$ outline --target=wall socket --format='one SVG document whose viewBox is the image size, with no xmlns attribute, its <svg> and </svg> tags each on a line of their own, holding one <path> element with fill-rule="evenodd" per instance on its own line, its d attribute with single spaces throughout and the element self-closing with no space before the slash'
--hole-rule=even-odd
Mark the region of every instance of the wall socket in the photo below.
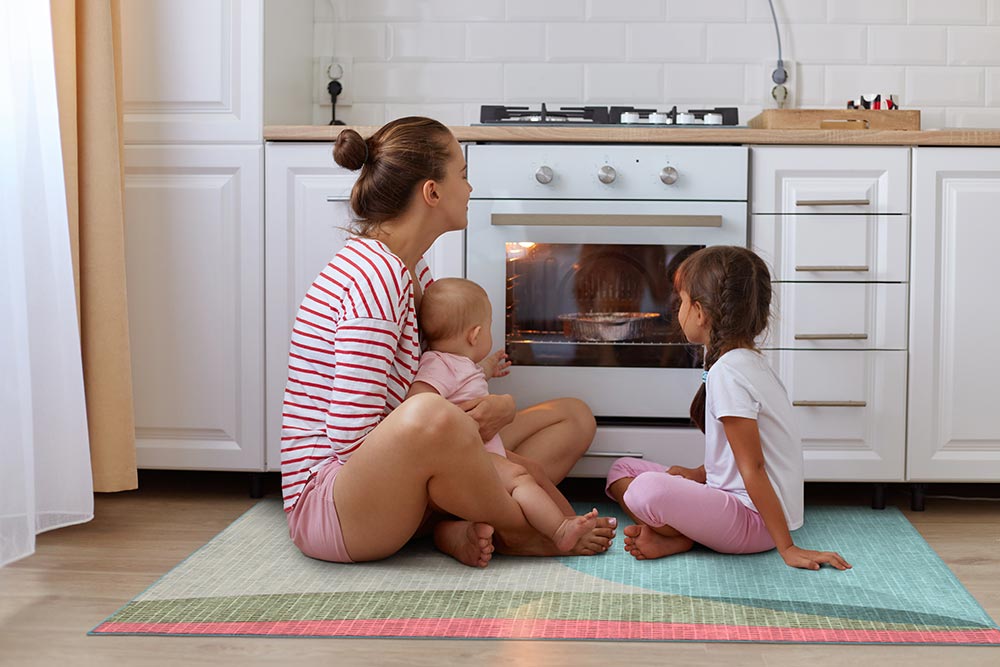
<svg viewBox="0 0 1000 667">
<path fill-rule="evenodd" d="M 784 59 L 783 63 L 787 76 L 783 84 L 776 84 L 773 80 L 772 76 L 776 68 L 776 59 L 771 59 L 764 62 L 761 79 L 762 87 L 762 103 L 765 108 L 797 108 L 799 104 L 799 68 L 795 61 Z"/>
<path fill-rule="evenodd" d="M 331 100 L 328 90 L 328 83 L 336 78 L 341 83 L 343 88 L 337 99 L 337 107 L 350 106 L 353 102 L 353 80 L 352 72 L 353 56 L 321 56 L 313 59 L 314 68 L 313 77 L 313 101 L 321 107 L 331 107 Z"/>
</svg>

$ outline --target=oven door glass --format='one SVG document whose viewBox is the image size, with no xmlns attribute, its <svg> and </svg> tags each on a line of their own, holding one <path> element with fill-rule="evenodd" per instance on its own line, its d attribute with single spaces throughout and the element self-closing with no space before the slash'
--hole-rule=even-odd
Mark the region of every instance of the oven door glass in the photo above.
<svg viewBox="0 0 1000 667">
<path fill-rule="evenodd" d="M 538 243 L 522 241 L 506 243 L 505 340 L 507 353 L 514 364 L 529 366 L 579 366 L 596 367 L 699 368 L 702 363 L 702 346 L 688 344 L 676 317 L 680 301 L 673 287 L 674 272 L 683 260 L 704 245 L 669 245 Z"/>
<path fill-rule="evenodd" d="M 510 393 L 521 407 L 569 395 L 585 401 L 598 417 L 665 418 L 686 420 L 691 399 L 701 380 L 699 349 L 686 343 L 677 329 L 671 273 L 687 251 L 707 245 L 747 245 L 747 202 L 474 199 L 470 202 L 466 243 L 466 276 L 485 288 L 493 306 L 492 335 L 496 347 L 503 345 L 514 362 L 510 375 L 490 381 L 493 393 Z"/>
</svg>

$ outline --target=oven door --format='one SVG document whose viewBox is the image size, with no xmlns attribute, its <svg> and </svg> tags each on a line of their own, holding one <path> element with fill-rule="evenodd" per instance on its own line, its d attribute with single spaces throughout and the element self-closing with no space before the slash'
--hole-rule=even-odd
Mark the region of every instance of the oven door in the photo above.
<svg viewBox="0 0 1000 667">
<path fill-rule="evenodd" d="M 492 381 L 492 392 L 512 394 L 520 408 L 557 397 L 575 397 L 585 401 L 599 418 L 687 419 L 689 404 L 701 378 L 701 347 L 688 344 L 676 319 L 678 300 L 672 286 L 675 267 L 694 250 L 709 245 L 747 245 L 747 208 L 745 202 L 587 201 L 570 200 L 474 200 L 470 202 L 466 253 L 468 278 L 485 287 L 493 306 L 492 333 L 495 347 L 504 346 L 513 363 L 510 376 Z"/>
</svg>

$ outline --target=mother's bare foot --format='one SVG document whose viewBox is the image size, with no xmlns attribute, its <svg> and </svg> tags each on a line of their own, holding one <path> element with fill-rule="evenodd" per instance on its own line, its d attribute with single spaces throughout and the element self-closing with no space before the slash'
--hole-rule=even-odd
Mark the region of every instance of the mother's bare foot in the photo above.
<svg viewBox="0 0 1000 667">
<path fill-rule="evenodd" d="M 624 549 L 638 560 L 653 559 L 684 552 L 690 550 L 694 542 L 685 536 L 668 537 L 658 533 L 648 526 L 642 525 L 631 525 L 625 527 Z"/>
<path fill-rule="evenodd" d="M 441 551 L 451 556 L 463 564 L 475 567 L 486 567 L 491 559 L 494 550 L 493 541 L 494 528 L 488 524 L 465 521 L 441 521 L 434 528 L 434 544 Z"/>
<path fill-rule="evenodd" d="M 594 555 L 606 552 L 616 534 L 617 519 L 613 517 L 598 517 L 595 527 L 580 538 L 570 551 L 571 555 Z"/>
</svg>

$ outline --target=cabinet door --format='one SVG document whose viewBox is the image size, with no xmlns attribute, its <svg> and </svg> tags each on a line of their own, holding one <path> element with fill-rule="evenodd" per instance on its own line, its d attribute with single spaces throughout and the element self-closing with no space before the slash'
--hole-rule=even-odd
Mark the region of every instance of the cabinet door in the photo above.
<svg viewBox="0 0 1000 667">
<path fill-rule="evenodd" d="M 766 338 L 760 345 L 765 348 L 863 350 L 868 349 L 906 349 L 907 287 L 906 283 L 880 283 L 784 282 L 774 284 L 775 302 L 772 307 L 774 315 Z"/>
<path fill-rule="evenodd" d="M 917 481 L 955 480 L 972 481 L 995 481 L 1000 478 L 1000 422 L 997 417 L 1000 358 L 996 342 L 1000 333 L 1000 293 L 997 289 L 997 263 L 1000 235 L 997 213 L 1000 209 L 1000 148 L 918 148 L 914 150 L 914 194 L 911 272 L 910 377 L 908 435 L 908 478 Z"/>
<path fill-rule="evenodd" d="M 758 214 L 751 217 L 752 248 L 771 266 L 774 281 L 881 282 L 906 282 L 908 278 L 908 251 L 909 215 L 856 215 L 844 214 L 822 215 L 772 215 Z"/>
<path fill-rule="evenodd" d="M 850 481 L 902 481 L 904 477 L 906 386 L 906 353 L 902 351 L 823 351 L 786 350 L 765 352 L 787 389 L 802 436 L 807 480 Z"/>
<path fill-rule="evenodd" d="M 260 143 L 262 135 L 263 24 L 263 0 L 122 0 L 121 11 L 123 69 L 124 133 L 126 143 Z"/>
<path fill-rule="evenodd" d="M 138 465 L 144 468 L 262 470 L 264 465 L 263 396 L 263 297 L 262 150 L 260 146 L 146 147 L 125 149 L 125 225 L 129 323 L 133 374 Z"/>
<path fill-rule="evenodd" d="M 750 153 L 753 185 L 751 201 L 752 213 L 777 214 L 864 213 L 900 214 L 909 212 L 909 149 L 898 147 L 830 147 L 803 146 L 799 147 L 754 147 Z"/>
</svg>

